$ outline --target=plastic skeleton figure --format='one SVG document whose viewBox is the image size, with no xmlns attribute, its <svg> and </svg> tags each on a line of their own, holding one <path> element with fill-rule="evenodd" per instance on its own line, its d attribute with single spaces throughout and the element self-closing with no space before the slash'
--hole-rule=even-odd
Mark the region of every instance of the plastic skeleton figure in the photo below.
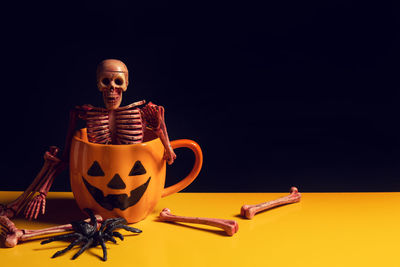
<svg viewBox="0 0 400 267">
<path fill-rule="evenodd" d="M 105 108 L 94 107 L 90 105 L 79 106 L 72 110 L 70 116 L 70 122 L 68 130 L 64 152 L 60 158 L 56 157 L 58 151 L 58 147 L 51 147 L 44 155 L 45 163 L 33 182 L 26 190 L 23 194 L 14 201 L 6 205 L 0 205 L 0 216 L 5 216 L 11 218 L 18 214 L 25 208 L 24 214 L 26 218 L 32 219 L 36 219 L 39 213 L 45 214 L 46 196 L 51 186 L 56 175 L 63 171 L 68 165 L 71 140 L 75 130 L 76 124 L 78 118 L 85 120 L 87 126 L 88 140 L 93 143 L 110 144 L 116 145 L 121 144 L 134 144 L 146 141 L 146 136 L 154 136 L 159 137 L 165 148 L 165 153 L 164 157 L 169 164 L 172 164 L 176 156 L 170 144 L 164 120 L 164 108 L 150 103 L 142 107 L 146 101 L 140 101 L 120 108 L 122 97 L 122 93 L 126 91 L 128 86 L 128 70 L 125 64 L 118 60 L 112 59 L 108 59 L 101 62 L 97 69 L 97 83 L 98 89 L 102 92 Z"/>
</svg>

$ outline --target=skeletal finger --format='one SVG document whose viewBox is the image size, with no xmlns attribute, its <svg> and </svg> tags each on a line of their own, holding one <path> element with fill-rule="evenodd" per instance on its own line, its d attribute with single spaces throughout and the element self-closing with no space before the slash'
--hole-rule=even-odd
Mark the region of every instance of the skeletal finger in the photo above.
<svg viewBox="0 0 400 267">
<path fill-rule="evenodd" d="M 40 199 L 36 199 L 35 207 L 34 208 L 31 213 L 31 218 L 29 219 L 37 219 L 37 216 L 39 212 L 40 207 L 40 203 L 41 203 Z"/>
<path fill-rule="evenodd" d="M 43 203 L 43 198 L 39 198 L 41 199 L 38 199 L 38 204 L 35 211 L 34 219 L 37 219 L 39 213 L 42 208 L 42 212 L 43 210 L 43 205 L 42 207 Z"/>
<path fill-rule="evenodd" d="M 42 209 L 42 215 L 46 214 L 45 213 L 46 200 L 47 199 L 43 198 Z"/>
<path fill-rule="evenodd" d="M 36 198 L 34 201 L 33 207 L 30 212 L 29 219 L 30 220 L 32 220 L 36 211 L 38 203 L 38 199 Z"/>
<path fill-rule="evenodd" d="M 33 198 L 28 205 L 25 210 L 25 216 L 27 219 L 31 219 L 30 216 L 31 213 L 34 208 L 36 202 L 36 198 Z"/>
<path fill-rule="evenodd" d="M 25 218 L 26 218 L 30 217 L 28 215 L 30 211 L 32 208 L 32 202 L 28 203 L 28 204 L 25 209 L 24 214 Z"/>
</svg>

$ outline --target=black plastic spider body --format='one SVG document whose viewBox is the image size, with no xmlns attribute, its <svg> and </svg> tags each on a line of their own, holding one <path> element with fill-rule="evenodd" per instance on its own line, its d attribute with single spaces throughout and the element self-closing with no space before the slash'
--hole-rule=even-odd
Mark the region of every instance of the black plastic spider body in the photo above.
<svg viewBox="0 0 400 267">
<path fill-rule="evenodd" d="M 113 231 L 117 229 L 123 229 L 135 233 L 141 233 L 142 231 L 136 228 L 127 226 L 124 218 L 113 218 L 103 221 L 98 230 L 98 223 L 96 218 L 90 209 L 84 209 L 90 215 L 90 223 L 83 221 L 71 222 L 72 226 L 75 232 L 53 237 L 41 242 L 41 244 L 46 244 L 55 241 L 61 240 L 74 239 L 65 249 L 56 252 L 52 257 L 53 258 L 59 256 L 72 249 L 76 245 L 80 243 L 83 244 L 79 251 L 71 259 L 75 259 L 90 247 L 95 247 L 99 245 L 102 247 L 103 253 L 103 261 L 107 261 L 107 251 L 105 242 L 110 241 L 114 243 L 118 241 L 113 237 L 117 237 L 123 241 L 123 235 L 118 232 Z"/>
</svg>

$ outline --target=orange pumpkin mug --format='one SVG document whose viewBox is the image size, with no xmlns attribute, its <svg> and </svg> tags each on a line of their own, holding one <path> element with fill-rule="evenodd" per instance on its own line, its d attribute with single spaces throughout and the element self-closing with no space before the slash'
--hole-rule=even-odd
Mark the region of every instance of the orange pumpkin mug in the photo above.
<svg viewBox="0 0 400 267">
<path fill-rule="evenodd" d="M 159 138 L 138 144 L 122 145 L 109 145 L 90 143 L 87 138 L 86 129 L 81 129 L 75 133 L 71 143 L 70 160 L 70 181 L 73 194 L 80 209 L 89 208 L 105 218 L 122 217 L 126 219 L 129 224 L 145 219 L 147 215 L 151 213 L 161 198 L 180 191 L 188 186 L 198 175 L 202 166 L 203 156 L 199 145 L 194 141 L 186 139 L 175 140 L 171 142 L 172 148 L 186 147 L 192 150 L 195 156 L 195 163 L 190 173 L 178 183 L 165 188 L 166 162 L 164 158 L 164 147 Z"/>
</svg>

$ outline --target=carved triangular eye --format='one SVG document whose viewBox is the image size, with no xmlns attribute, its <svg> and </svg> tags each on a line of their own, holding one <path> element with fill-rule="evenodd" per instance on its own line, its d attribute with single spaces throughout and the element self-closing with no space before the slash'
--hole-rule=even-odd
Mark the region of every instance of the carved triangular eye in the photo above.
<svg viewBox="0 0 400 267">
<path fill-rule="evenodd" d="M 134 165 L 129 174 L 129 176 L 141 175 L 146 173 L 146 171 L 141 162 L 140 161 L 136 161 Z"/>
<path fill-rule="evenodd" d="M 88 175 L 93 176 L 103 176 L 105 175 L 98 162 L 96 161 L 94 161 L 92 165 L 89 169 L 87 173 Z"/>
</svg>

